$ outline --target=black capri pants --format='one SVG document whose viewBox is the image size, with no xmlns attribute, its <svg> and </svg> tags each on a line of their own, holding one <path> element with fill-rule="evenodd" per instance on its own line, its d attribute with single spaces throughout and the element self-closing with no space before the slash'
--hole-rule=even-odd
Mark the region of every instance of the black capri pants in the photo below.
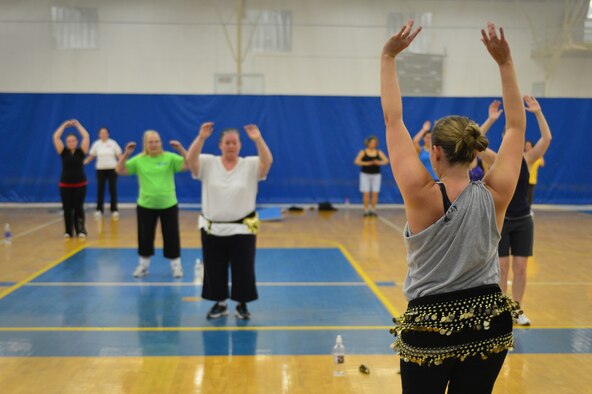
<svg viewBox="0 0 592 394">
<path fill-rule="evenodd" d="M 137 221 L 138 241 L 139 245 L 138 252 L 141 257 L 149 257 L 154 255 L 154 243 L 155 239 L 157 222 L 160 219 L 164 248 L 164 258 L 172 259 L 180 257 L 180 240 L 178 206 L 177 204 L 169 208 L 163 209 L 151 209 L 137 206 Z"/>
<path fill-rule="evenodd" d="M 243 234 L 228 236 L 217 236 L 209 234 L 202 228 L 201 235 L 204 269 L 204 275 L 202 293 L 202 298 L 214 301 L 222 301 L 229 298 L 228 276 L 230 267 L 232 278 L 232 285 L 230 298 L 235 301 L 244 303 L 256 300 L 258 296 L 256 285 L 255 270 L 256 236 L 252 234 Z"/>
</svg>

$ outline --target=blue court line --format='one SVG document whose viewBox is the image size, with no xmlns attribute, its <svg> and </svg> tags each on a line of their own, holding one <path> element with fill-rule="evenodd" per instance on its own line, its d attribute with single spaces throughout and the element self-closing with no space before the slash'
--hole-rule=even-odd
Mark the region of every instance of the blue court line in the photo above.
<svg viewBox="0 0 592 394">
<path fill-rule="evenodd" d="M 265 355 L 329 355 L 336 336 L 342 334 L 348 354 L 361 354 L 384 355 L 394 354 L 389 346 L 393 339 L 387 330 L 348 330 L 345 328 L 338 330 L 303 331 L 299 330 L 263 331 L 202 331 L 94 332 L 40 332 L 30 331 L 10 332 L 0 331 L 0 357 L 45 357 L 152 356 Z M 592 329 L 531 329 L 515 331 L 515 350 L 509 354 L 592 354 Z"/>
<path fill-rule="evenodd" d="M 18 282 L 0 282 L 0 286 L 12 286 L 16 284 Z"/>
</svg>

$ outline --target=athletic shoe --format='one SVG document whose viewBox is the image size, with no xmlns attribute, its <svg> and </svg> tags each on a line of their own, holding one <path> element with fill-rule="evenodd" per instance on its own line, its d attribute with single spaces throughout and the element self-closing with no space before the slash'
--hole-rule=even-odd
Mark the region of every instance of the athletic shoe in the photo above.
<svg viewBox="0 0 592 394">
<path fill-rule="evenodd" d="M 118 220 L 120 215 L 118 211 L 114 211 L 113 213 L 112 211 L 111 218 L 114 220 Z"/>
<path fill-rule="evenodd" d="M 69 233 L 65 233 L 64 235 L 64 239 L 67 240 L 71 238 L 71 235 Z"/>
<path fill-rule="evenodd" d="M 148 265 L 145 265 L 140 263 L 136 268 L 133 274 L 134 277 L 136 278 L 140 278 L 146 276 L 148 273 Z"/>
<path fill-rule="evenodd" d="M 249 312 L 245 303 L 238 303 L 236 307 L 236 317 L 243 320 L 247 320 L 250 319 L 250 312 Z"/>
<path fill-rule="evenodd" d="M 82 232 L 78 234 L 78 238 L 81 240 L 85 240 L 87 236 L 87 234 L 83 232 Z"/>
<path fill-rule="evenodd" d="M 520 314 L 516 320 L 515 319 L 515 324 L 521 326 L 530 326 L 531 322 L 530 321 L 525 315 L 526 314 Z"/>
<path fill-rule="evenodd" d="M 208 313 L 207 316 L 208 319 L 215 319 L 228 315 L 228 311 L 227 306 L 226 304 L 221 304 L 220 302 L 216 302 L 212 307 Z"/>
<path fill-rule="evenodd" d="M 171 267 L 174 279 L 175 278 L 182 278 L 184 274 L 183 273 L 182 265 L 178 262 L 171 262 Z"/>
<path fill-rule="evenodd" d="M 364 217 L 368 217 L 372 215 L 370 213 L 369 211 L 365 211 L 363 215 Z"/>
<path fill-rule="evenodd" d="M 369 214 L 369 216 L 373 217 L 377 217 L 378 216 L 376 212 L 374 211 L 370 211 Z"/>
<path fill-rule="evenodd" d="M 100 219 L 102 216 L 102 212 L 98 210 L 96 211 L 95 211 L 94 215 L 95 219 Z"/>
</svg>

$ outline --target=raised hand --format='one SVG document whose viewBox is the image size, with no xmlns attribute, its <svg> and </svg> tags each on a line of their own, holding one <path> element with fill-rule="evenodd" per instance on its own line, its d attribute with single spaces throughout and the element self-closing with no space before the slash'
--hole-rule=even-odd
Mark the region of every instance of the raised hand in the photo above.
<svg viewBox="0 0 592 394">
<path fill-rule="evenodd" d="M 261 138 L 261 133 L 257 125 L 251 124 L 244 126 L 244 128 L 248 136 L 251 140 L 255 141 Z"/>
<path fill-rule="evenodd" d="M 422 129 L 424 131 L 429 131 L 431 128 L 431 122 L 428 120 L 424 122 Z"/>
<path fill-rule="evenodd" d="M 135 150 L 136 144 L 135 142 L 128 142 L 125 148 L 125 150 L 124 154 L 125 154 L 128 156 Z"/>
<path fill-rule="evenodd" d="M 213 132 L 214 128 L 214 123 L 212 122 L 206 122 L 201 125 L 199 133 L 199 137 L 200 137 L 204 140 L 205 140 L 211 136 Z"/>
<path fill-rule="evenodd" d="M 500 109 L 501 101 L 498 100 L 494 100 L 489 106 L 488 114 L 488 118 L 494 120 L 498 120 L 501 115 L 503 111 L 504 110 Z"/>
<path fill-rule="evenodd" d="M 482 37 L 481 40 L 484 44 L 492 57 L 498 65 L 504 64 L 511 60 L 510 48 L 505 38 L 503 28 L 499 27 L 499 37 L 498 37 L 495 25 L 488 21 L 487 28 L 487 32 L 482 28 L 481 33 Z"/>
<path fill-rule="evenodd" d="M 419 27 L 414 31 L 412 31 L 414 21 L 409 19 L 404 27 L 395 35 L 390 38 L 386 43 L 383 48 L 383 55 L 394 57 L 408 47 L 417 35 L 423 28 Z"/>
<path fill-rule="evenodd" d="M 182 144 L 177 140 L 172 140 L 170 141 L 169 142 L 170 146 L 176 150 L 183 148 Z"/>
<path fill-rule="evenodd" d="M 541 107 L 535 97 L 531 96 L 524 96 L 524 100 L 526 104 L 526 105 L 525 109 L 530 112 L 532 113 L 536 113 L 541 111 Z"/>
</svg>

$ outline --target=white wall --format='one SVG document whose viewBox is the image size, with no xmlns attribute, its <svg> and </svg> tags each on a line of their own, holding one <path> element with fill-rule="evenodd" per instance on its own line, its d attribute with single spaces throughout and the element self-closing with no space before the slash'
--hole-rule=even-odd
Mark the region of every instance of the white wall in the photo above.
<svg viewBox="0 0 592 394">
<path fill-rule="evenodd" d="M 236 67 L 216 10 L 233 23 L 235 0 L 125 0 L 50 1 L 44 0 L 0 0 L 0 92 L 214 93 L 214 73 L 234 73 Z M 243 65 L 243 72 L 265 75 L 265 94 L 330 95 L 378 96 L 378 55 L 387 35 L 387 14 L 394 11 L 433 12 L 433 27 L 420 33 L 431 36 L 431 52 L 446 55 L 444 65 L 444 96 L 495 96 L 500 94 L 499 81 L 495 65 L 481 44 L 479 29 L 492 20 L 505 27 L 512 49 L 522 90 L 529 94 L 533 83 L 546 80 L 542 62 L 531 57 L 534 39 L 527 14 L 538 35 L 556 31 L 563 15 L 564 2 L 543 0 L 491 1 L 313 0 L 254 0 L 245 2 L 247 7 L 292 10 L 293 25 L 292 51 L 287 53 L 248 53 Z M 99 48 L 95 50 L 54 50 L 50 8 L 54 6 L 98 7 L 99 21 Z M 547 81 L 547 97 L 590 97 L 592 92 L 592 57 L 562 58 L 551 80 Z M 233 25 L 228 31 L 234 41 L 235 30 Z M 245 37 L 251 29 L 245 27 Z"/>
</svg>

